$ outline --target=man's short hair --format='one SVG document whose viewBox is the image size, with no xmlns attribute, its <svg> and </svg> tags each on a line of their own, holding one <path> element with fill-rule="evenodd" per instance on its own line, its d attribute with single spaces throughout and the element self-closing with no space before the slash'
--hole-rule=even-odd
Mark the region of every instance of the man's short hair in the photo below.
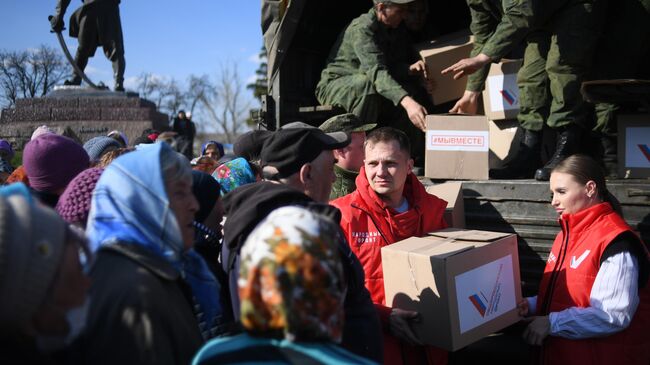
<svg viewBox="0 0 650 365">
<path fill-rule="evenodd" d="M 394 141 L 398 143 L 400 150 L 406 153 L 409 158 L 411 157 L 411 149 L 410 142 L 407 135 L 400 130 L 390 127 L 383 127 L 375 130 L 371 132 L 366 136 L 366 140 L 364 144 L 364 149 L 370 144 L 376 144 L 380 142 L 388 143 Z"/>
</svg>

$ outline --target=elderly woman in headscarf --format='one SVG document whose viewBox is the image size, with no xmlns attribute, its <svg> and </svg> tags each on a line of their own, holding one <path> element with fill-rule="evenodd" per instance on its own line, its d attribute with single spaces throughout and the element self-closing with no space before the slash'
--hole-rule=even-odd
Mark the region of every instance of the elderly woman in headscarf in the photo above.
<svg viewBox="0 0 650 365">
<path fill-rule="evenodd" d="M 83 363 L 140 364 L 184 364 L 189 362 L 221 315 L 218 283 L 202 258 L 192 248 L 194 237 L 193 221 L 198 205 L 192 193 L 192 179 L 190 166 L 186 158 L 175 152 L 165 143 L 140 146 L 136 151 L 120 156 L 106 168 L 97 184 L 93 195 L 87 230 L 91 246 L 98 254 L 90 275 L 92 280 L 91 293 L 92 300 L 89 315 L 87 337 L 83 347 Z"/>
<path fill-rule="evenodd" d="M 370 364 L 370 360 L 355 355 L 336 345 L 341 340 L 344 320 L 343 303 L 346 289 L 342 266 L 338 252 L 336 240 L 341 238 L 339 227 L 330 219 L 301 207 L 287 206 L 275 210 L 252 231 L 242 249 L 238 284 L 241 303 L 240 317 L 245 333 L 234 337 L 211 340 L 195 357 L 194 364 L 222 363 L 255 363 L 264 361 L 285 364 L 319 363 L 328 364 L 353 363 L 358 364 Z"/>
</svg>

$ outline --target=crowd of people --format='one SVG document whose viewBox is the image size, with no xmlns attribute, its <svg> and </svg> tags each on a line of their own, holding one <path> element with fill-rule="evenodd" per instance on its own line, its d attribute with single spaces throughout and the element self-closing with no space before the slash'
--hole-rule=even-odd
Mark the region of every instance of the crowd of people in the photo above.
<svg viewBox="0 0 650 365">
<path fill-rule="evenodd" d="M 404 56 L 398 32 L 413 0 L 377 1 L 370 11 L 351 23 L 339 39 L 316 92 L 322 102 L 343 106 L 351 112 L 332 117 L 318 127 L 299 122 L 288 123 L 277 131 L 253 130 L 238 137 L 230 154 L 219 141 L 205 141 L 196 157 L 193 149 L 196 130 L 189 114 L 180 110 L 169 131 L 146 130 L 132 141 L 118 130 L 81 142 L 41 125 L 24 147 L 20 166 L 11 166 L 15 154 L 11 144 L 0 139 L 0 297 L 0 358 L 2 363 L 89 364 L 232 364 L 236 363 L 401 364 L 447 364 L 449 352 L 422 342 L 413 327 L 422 314 L 394 307 L 385 300 L 381 248 L 398 241 L 448 227 L 443 217 L 447 202 L 427 192 L 413 170 L 427 111 L 415 89 L 418 76 L 427 76 L 423 63 L 397 58 L 404 78 L 396 81 L 384 57 L 384 46 L 392 50 L 390 56 Z M 650 257 L 647 246 L 624 220 L 615 198 L 608 191 L 602 167 L 590 156 L 556 151 L 554 162 L 540 169 L 549 186 L 561 229 L 550 252 L 538 294 L 517 304 L 526 328 L 522 335 L 539 364 L 569 364 L 578 359 L 589 364 L 650 364 L 650 286 Z M 509 29 L 509 43 L 527 37 L 530 49 L 571 20 L 596 24 L 582 13 L 600 1 L 556 1 L 561 18 L 543 17 L 534 23 L 546 26 L 538 38 L 515 31 L 515 22 L 495 25 L 497 30 Z M 493 34 L 479 39 L 473 57 L 450 67 L 449 72 L 469 74 L 507 54 L 504 34 L 474 26 L 473 31 Z M 557 101 L 566 88 L 552 87 L 554 126 L 562 129 L 558 151 L 572 141 L 573 121 L 566 118 L 572 105 Z M 479 72 L 455 109 L 472 110 L 475 93 L 484 80 Z M 384 124 L 386 102 L 406 115 L 405 123 Z M 547 60 L 546 75 L 559 85 L 576 81 L 553 76 L 558 66 Z M 527 56 L 523 71 L 532 84 L 534 62 L 545 55 Z M 524 144 L 534 142 L 540 123 L 529 120 Z M 505 23 L 517 10 L 522 2 L 498 8 Z M 484 1 L 469 1 L 475 22 Z M 592 39 L 588 39 L 579 55 L 590 54 Z"/>
<path fill-rule="evenodd" d="M 193 163 L 163 133 L 147 130 L 130 145 L 127 136 L 117 131 L 90 139 L 82 145 L 43 126 L 38 128 L 24 149 L 22 164 L 11 173 L 0 193 L 0 355 L 6 363 L 66 363 L 185 364 L 278 362 L 283 363 L 341 363 L 446 364 L 449 356 L 445 350 L 422 343 L 412 327 L 421 314 L 393 307 L 385 301 L 380 247 L 447 227 L 443 215 L 447 202 L 427 192 L 412 171 L 411 144 L 405 132 L 389 127 L 377 128 L 348 113 L 325 121 L 319 128 L 296 121 L 276 131 L 254 130 L 239 137 L 228 155 L 217 141 L 207 141 Z M 598 363 L 624 358 L 626 363 L 646 364 L 650 358 L 648 281 L 650 263 L 646 246 L 623 220 L 596 161 L 577 154 L 561 162 L 551 173 L 550 187 L 562 230 L 555 241 L 537 296 L 518 303 L 522 319 L 530 323 L 523 335 L 547 364 L 566 363 L 576 351 Z M 4 156 L 12 155 L 11 144 L 0 142 Z"/>
</svg>

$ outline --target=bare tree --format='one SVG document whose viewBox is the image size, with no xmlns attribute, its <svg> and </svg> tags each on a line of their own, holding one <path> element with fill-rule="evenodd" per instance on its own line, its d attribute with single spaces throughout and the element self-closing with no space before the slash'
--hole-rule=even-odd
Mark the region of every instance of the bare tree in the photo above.
<svg viewBox="0 0 650 365">
<path fill-rule="evenodd" d="M 186 96 L 186 100 L 189 104 L 189 110 L 193 115 L 195 112 L 195 108 L 200 104 L 202 100 L 212 100 L 216 95 L 216 90 L 208 75 L 205 74 L 200 76 L 192 75 L 188 76 L 188 88 Z"/>
<path fill-rule="evenodd" d="M 44 96 L 58 83 L 64 79 L 67 69 L 60 54 L 54 49 L 42 44 L 37 50 L 12 51 L 0 51 L 0 87 L 2 92 L 1 96 L 4 103 L 9 106 L 14 105 L 17 98 L 30 98 Z"/>
<path fill-rule="evenodd" d="M 249 100 L 245 100 L 243 93 L 246 89 L 244 84 L 239 75 L 236 64 L 221 64 L 215 85 L 216 94 L 210 99 L 205 97 L 201 99 L 208 115 L 212 120 L 220 128 L 224 135 L 227 143 L 232 143 L 236 137 L 246 127 L 246 121 L 251 104 Z"/>
</svg>

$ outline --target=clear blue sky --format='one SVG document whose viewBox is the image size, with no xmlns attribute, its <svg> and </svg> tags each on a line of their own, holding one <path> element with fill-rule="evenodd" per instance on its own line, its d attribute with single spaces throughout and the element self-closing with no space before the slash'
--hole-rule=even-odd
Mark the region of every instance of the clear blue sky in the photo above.
<svg viewBox="0 0 650 365">
<path fill-rule="evenodd" d="M 122 0 L 120 7 L 125 47 L 127 89 L 130 80 L 144 72 L 174 78 L 184 83 L 189 74 L 216 74 L 221 63 L 235 63 L 244 82 L 251 80 L 258 65 L 256 59 L 263 42 L 260 25 L 260 0 L 238 0 L 234 1 L 216 0 Z M 50 33 L 47 17 L 54 12 L 56 0 L 2 0 L 0 4 L 0 50 L 19 50 L 38 47 L 41 43 L 60 49 L 55 35 Z M 113 87 L 111 64 L 99 48 L 87 68 L 87 73 L 93 81 L 101 81 Z M 66 27 L 71 14 L 81 4 L 81 0 L 72 0 L 65 17 Z M 69 38 L 66 31 L 66 41 L 73 55 L 76 48 L 76 39 Z"/>
</svg>

